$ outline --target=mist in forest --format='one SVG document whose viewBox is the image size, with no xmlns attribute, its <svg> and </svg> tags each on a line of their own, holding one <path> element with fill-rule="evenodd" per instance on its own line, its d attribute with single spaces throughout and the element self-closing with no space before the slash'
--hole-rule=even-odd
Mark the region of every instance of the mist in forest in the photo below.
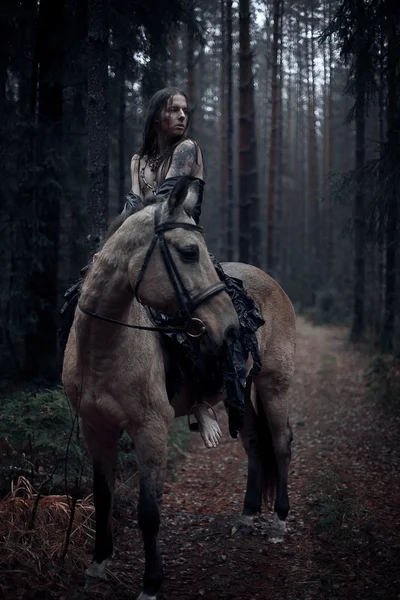
<svg viewBox="0 0 400 600">
<path fill-rule="evenodd" d="M 203 151 L 206 175 L 201 221 L 209 249 L 221 261 L 245 261 L 264 269 L 280 283 L 296 308 L 318 323 L 348 324 L 353 342 L 364 340 L 383 352 L 399 352 L 398 298 L 400 138 L 400 6 L 388 0 L 222 0 L 118 1 L 102 0 L 3 0 L 0 21 L 0 211 L 2 268 L 0 274 L 0 364 L 5 386 L 14 381 L 55 380 L 59 377 L 57 326 L 65 291 L 77 279 L 103 237 L 112 218 L 121 211 L 131 186 L 130 165 L 132 155 L 140 149 L 144 115 L 149 98 L 160 88 L 174 85 L 187 92 L 192 117 L 191 134 Z"/>
</svg>

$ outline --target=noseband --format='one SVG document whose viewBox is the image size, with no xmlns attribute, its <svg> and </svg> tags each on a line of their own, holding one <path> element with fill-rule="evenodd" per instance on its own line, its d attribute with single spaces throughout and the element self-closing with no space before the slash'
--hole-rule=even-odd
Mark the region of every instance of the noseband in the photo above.
<svg viewBox="0 0 400 600">
<path fill-rule="evenodd" d="M 204 324 L 199 318 L 194 318 L 191 314 L 200 304 L 219 293 L 226 290 L 225 284 L 219 281 L 209 286 L 204 290 L 192 297 L 186 287 L 175 263 L 164 235 L 164 232 L 179 228 L 203 233 L 203 228 L 192 223 L 174 222 L 168 222 L 161 223 L 161 217 L 162 203 L 156 205 L 154 216 L 154 235 L 136 280 L 135 291 L 135 296 L 139 303 L 143 304 L 139 297 L 139 289 L 151 257 L 158 242 L 166 270 L 179 300 L 180 310 L 174 317 L 181 321 L 183 325 L 171 326 L 142 326 L 130 324 L 106 317 L 79 307 L 82 312 L 89 315 L 106 321 L 136 329 L 170 332 L 185 331 L 190 337 L 199 337 L 207 330 Z"/>
</svg>

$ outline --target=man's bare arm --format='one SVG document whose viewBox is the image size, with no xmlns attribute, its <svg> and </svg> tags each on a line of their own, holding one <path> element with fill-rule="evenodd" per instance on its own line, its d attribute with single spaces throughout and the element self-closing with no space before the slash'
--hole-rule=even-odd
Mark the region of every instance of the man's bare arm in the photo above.
<svg viewBox="0 0 400 600">
<path fill-rule="evenodd" d="M 201 154 L 196 145 L 192 140 L 185 140 L 180 143 L 174 151 L 172 158 L 171 164 L 165 178 L 188 175 L 203 178 L 203 168 L 201 158 Z"/>
<path fill-rule="evenodd" d="M 139 156 L 140 155 L 136 154 L 132 156 L 131 165 L 131 170 L 132 188 L 132 192 L 142 198 L 142 193 L 140 188 L 139 179 Z"/>
</svg>

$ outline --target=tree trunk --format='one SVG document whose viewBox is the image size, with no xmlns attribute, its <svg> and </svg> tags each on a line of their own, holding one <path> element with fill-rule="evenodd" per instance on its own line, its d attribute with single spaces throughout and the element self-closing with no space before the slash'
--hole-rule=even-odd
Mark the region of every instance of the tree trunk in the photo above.
<svg viewBox="0 0 400 600">
<path fill-rule="evenodd" d="M 356 140 L 355 160 L 356 164 L 356 188 L 354 210 L 355 243 L 354 248 L 354 293 L 353 316 L 351 332 L 351 340 L 355 342 L 362 339 L 365 325 L 364 321 L 365 267 L 365 217 L 363 183 L 363 169 L 365 161 L 365 133 L 366 101 L 362 59 L 364 14 L 364 0 L 357 0 L 357 15 L 358 19 L 356 70 L 355 76 L 357 84 L 355 106 Z"/>
<path fill-rule="evenodd" d="M 328 43 L 328 61 L 327 72 L 328 76 L 327 89 L 327 99 L 326 116 L 327 122 L 325 131 L 326 135 L 326 143 L 325 147 L 326 153 L 325 170 L 325 188 L 326 194 L 328 197 L 329 185 L 329 178 L 333 170 L 333 65 L 333 46 L 332 37 L 330 37 Z M 329 284 L 331 282 L 334 259 L 334 225 L 332 201 L 325 196 L 326 234 L 326 246 L 325 250 L 326 260 L 326 280 Z M 331 18 L 332 8 L 332 0 L 328 0 L 328 22 Z"/>
<path fill-rule="evenodd" d="M 276 188 L 276 208 L 274 249 L 273 254 L 275 258 L 275 277 L 278 282 L 282 283 L 285 259 L 284 254 L 286 250 L 285 243 L 285 235 L 287 222 L 287 218 L 284 201 L 284 185 L 283 181 L 285 172 L 286 160 L 284 156 L 283 139 L 284 119 L 283 108 L 284 63 L 283 32 L 283 4 L 280 11 L 279 27 L 279 40 L 278 65 L 279 94 L 277 116 L 277 127 L 278 131 L 277 150 L 277 165 Z"/>
<path fill-rule="evenodd" d="M 385 286 L 386 270 L 385 231 L 386 212 L 384 204 L 381 202 L 378 208 L 378 220 L 377 227 L 378 231 L 377 250 L 378 275 L 377 278 L 378 289 L 377 298 L 377 308 L 375 318 L 375 333 L 378 339 L 382 332 L 384 316 L 385 302 Z M 380 52 L 379 75 L 378 108 L 378 132 L 379 148 L 378 157 L 383 165 L 384 160 L 385 138 L 385 87 L 386 89 L 385 72 L 385 51 L 386 35 L 385 16 L 383 12 L 381 16 L 380 31 Z M 380 170 L 380 185 L 384 187 L 384 176 L 383 169 Z"/>
<path fill-rule="evenodd" d="M 309 205 L 309 273 L 310 292 L 309 304 L 314 305 L 316 300 L 315 296 L 320 278 L 320 274 L 321 266 L 320 262 L 319 225 L 319 200 L 318 177 L 317 137 L 316 128 L 316 116 L 315 112 L 316 108 L 314 40 L 314 31 L 315 7 L 313 1 L 310 7 L 310 36 L 307 35 L 308 46 L 309 50 L 308 55 L 309 59 L 308 66 L 308 115 L 309 133 L 308 137 L 309 145 L 308 149 L 309 153 L 308 157 L 309 193 L 308 195 Z"/>
<path fill-rule="evenodd" d="M 191 115 L 191 130 L 193 137 L 196 137 L 196 121 L 197 117 L 196 113 L 195 82 L 195 67 L 194 44 L 194 32 L 192 27 L 190 24 L 187 29 L 186 42 L 186 59 L 187 81 L 187 92 L 189 107 Z"/>
<path fill-rule="evenodd" d="M 400 130 L 399 72 L 400 68 L 398 56 L 398 36 L 399 10 L 398 6 L 392 5 L 388 0 L 386 1 L 387 43 L 387 142 L 386 148 L 387 156 L 386 161 L 387 165 L 387 190 L 388 188 L 386 231 L 386 280 L 385 311 L 381 342 L 383 351 L 388 352 L 392 351 L 394 347 L 393 341 L 396 310 L 396 276 L 398 243 L 399 209 L 398 205 L 399 183 L 399 164 Z"/>
<path fill-rule="evenodd" d="M 233 151 L 234 145 L 233 99 L 233 46 L 232 23 L 232 0 L 226 0 L 226 85 L 227 83 L 226 96 L 227 124 L 227 195 L 228 199 L 227 212 L 227 261 L 233 261 L 234 255 L 234 215 L 235 199 L 234 176 L 234 155 Z"/>
<path fill-rule="evenodd" d="M 278 131 L 278 116 L 279 88 L 278 74 L 279 66 L 278 60 L 280 27 L 280 16 L 283 0 L 273 0 L 273 35 L 271 53 L 272 53 L 271 60 L 272 64 L 271 83 L 272 92 L 271 101 L 271 118 L 270 139 L 269 162 L 268 193 L 267 226 L 267 270 L 273 277 L 275 268 L 274 244 L 275 214 L 275 197 L 276 177 L 277 155 Z"/>
<path fill-rule="evenodd" d="M 125 83 L 127 63 L 127 55 L 126 48 L 121 48 L 121 54 L 118 69 L 119 106 L 119 113 L 118 117 L 119 125 L 118 148 L 119 146 L 118 159 L 118 188 L 119 212 L 121 212 L 124 206 L 126 193 L 125 186 L 125 181 L 127 169 L 126 161 L 125 142 L 126 103 L 125 98 L 126 85 Z"/>
<path fill-rule="evenodd" d="M 220 92 L 219 96 L 221 117 L 220 118 L 221 161 L 220 180 L 221 218 L 221 228 L 222 232 L 220 250 L 221 260 L 226 260 L 227 253 L 226 249 L 227 227 L 227 222 L 229 211 L 229 201 L 227 188 L 228 178 L 227 171 L 228 167 L 227 162 L 227 105 L 226 82 L 226 27 L 225 0 L 220 0 L 221 33 L 220 46 Z"/>
<path fill-rule="evenodd" d="M 177 39 L 178 31 L 172 31 L 172 37 L 170 43 L 170 50 L 169 73 L 169 86 L 176 86 L 177 84 Z"/>
<path fill-rule="evenodd" d="M 296 104 L 297 108 L 296 112 L 297 118 L 297 136 L 295 154 L 298 157 L 296 175 L 295 179 L 298 183 L 298 190 L 296 190 L 294 200 L 298 217 L 298 242 L 296 246 L 295 265 L 294 269 L 297 284 L 296 291 L 302 307 L 307 306 L 308 292 L 308 277 L 307 268 L 308 254 L 307 235 L 308 231 L 307 224 L 307 215 L 308 205 L 306 199 L 307 195 L 306 182 L 306 169 L 307 165 L 306 150 L 307 123 L 305 99 L 306 95 L 305 76 L 307 72 L 306 49 L 306 43 L 305 41 L 306 31 L 298 14 L 297 25 L 298 39 L 302 42 L 298 46 L 298 91 Z M 304 39 L 301 38 L 304 32 Z"/>
<path fill-rule="evenodd" d="M 63 31 L 64 7 L 63 0 L 41 0 L 39 7 L 36 55 L 39 64 L 38 97 L 38 135 L 36 149 L 38 165 L 46 165 L 41 183 L 35 191 L 34 205 L 35 215 L 31 223 L 34 229 L 31 233 L 31 264 L 34 265 L 29 275 L 28 289 L 32 304 L 35 322 L 25 339 L 25 363 L 24 374 L 27 379 L 42 378 L 48 380 L 55 380 L 59 378 L 57 329 L 55 316 L 58 304 L 57 288 L 60 221 L 60 207 L 62 183 L 61 168 L 63 97 L 62 87 L 63 57 L 64 46 Z"/>
<path fill-rule="evenodd" d="M 285 289 L 291 284 L 292 276 L 294 255 L 293 248 L 293 237 L 295 237 L 294 224 L 295 213 L 292 201 L 294 172 L 293 163 L 295 158 L 294 153 L 294 138 L 293 134 L 294 116 L 295 111 L 293 109 L 294 104 L 293 77 L 293 42 L 294 26 L 293 19 L 290 18 L 288 27 L 287 60 L 287 98 L 285 112 L 285 119 L 286 127 L 284 131 L 284 140 L 283 140 L 286 165 L 287 183 L 284 189 L 284 201 L 285 211 L 284 215 L 285 231 L 285 236 L 282 242 L 282 283 Z"/>
<path fill-rule="evenodd" d="M 241 262 L 250 262 L 258 267 L 261 263 L 260 246 L 261 239 L 259 217 L 258 175 L 255 127 L 254 100 L 254 89 L 252 69 L 252 55 L 250 43 L 250 0 L 239 0 L 239 40 L 240 44 L 239 57 L 239 194 L 239 221 L 240 225 L 239 236 L 239 253 Z"/>
<path fill-rule="evenodd" d="M 88 106 L 87 117 L 88 139 L 88 211 L 90 226 L 90 252 L 96 251 L 100 240 L 107 230 L 108 216 L 108 178 L 109 174 L 108 117 L 108 0 L 88 0 Z"/>
<path fill-rule="evenodd" d="M 75 37 L 72 57 L 70 50 L 68 55 L 69 59 L 75 60 L 78 67 L 76 76 L 82 84 L 75 87 L 72 110 L 72 133 L 67 143 L 73 144 L 74 149 L 70 156 L 69 168 L 72 177 L 70 194 L 72 194 L 73 200 L 70 207 L 69 250 L 70 258 L 68 284 L 76 279 L 77 275 L 87 259 L 87 249 L 86 238 L 88 234 L 87 205 L 87 105 L 87 81 L 88 75 L 86 49 L 88 32 L 88 9 L 87 2 L 76 1 L 76 15 L 74 31 Z M 80 139 L 80 143 L 76 145 L 76 134 Z"/>
</svg>

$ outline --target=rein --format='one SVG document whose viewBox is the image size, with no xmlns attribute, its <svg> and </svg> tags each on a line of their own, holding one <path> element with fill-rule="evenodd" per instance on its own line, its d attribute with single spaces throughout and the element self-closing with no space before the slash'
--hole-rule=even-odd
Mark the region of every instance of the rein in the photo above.
<svg viewBox="0 0 400 600">
<path fill-rule="evenodd" d="M 197 294 L 192 298 L 186 288 L 172 255 L 164 235 L 165 231 L 181 228 L 202 233 L 203 227 L 189 223 L 179 223 L 169 222 L 161 223 L 161 212 L 162 204 L 157 204 L 154 215 L 154 235 L 136 280 L 135 291 L 135 296 L 138 302 L 144 306 L 138 295 L 139 288 L 153 252 L 158 242 L 163 260 L 170 280 L 178 297 L 181 307 L 180 312 L 174 316 L 183 321 L 183 325 L 167 326 L 143 326 L 127 323 L 101 315 L 83 308 L 79 303 L 78 306 L 81 311 L 89 316 L 115 324 L 135 329 L 162 332 L 185 332 L 191 337 L 199 337 L 206 332 L 206 328 L 202 320 L 191 316 L 192 311 L 196 309 L 202 302 L 227 289 L 223 282 L 216 282 Z"/>
<path fill-rule="evenodd" d="M 107 317 L 85 309 L 78 304 L 80 311 L 89 316 L 115 324 L 121 325 L 130 328 L 145 330 L 154 331 L 174 332 L 181 331 L 186 331 L 186 325 L 171 327 L 173 326 L 167 326 L 163 327 L 159 326 L 141 326 L 123 322 L 118 320 Z"/>
</svg>

